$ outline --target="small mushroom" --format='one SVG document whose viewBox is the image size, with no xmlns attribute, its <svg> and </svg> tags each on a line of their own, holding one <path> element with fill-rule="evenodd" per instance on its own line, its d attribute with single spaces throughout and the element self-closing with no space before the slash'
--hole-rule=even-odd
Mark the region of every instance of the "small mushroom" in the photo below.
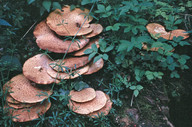
<svg viewBox="0 0 192 127">
<path fill-rule="evenodd" d="M 51 61 L 46 55 L 40 54 L 38 54 L 30 58 L 26 61 L 25 62 L 23 66 L 23 73 L 25 76 L 25 77 L 34 82 L 38 84 L 45 84 L 43 85 L 54 83 L 54 82 L 57 83 L 60 81 L 56 80 L 48 75 L 47 72 L 47 70 L 52 69 L 49 65 L 49 61 L 50 63 Z"/>
<path fill-rule="evenodd" d="M 99 38 L 95 38 L 97 39 L 91 39 L 90 41 L 86 46 L 79 50 L 71 54 L 74 56 L 80 56 L 85 55 L 84 52 L 85 50 L 90 48 L 91 50 L 91 45 L 95 43 L 98 49 L 99 47 Z"/>
<path fill-rule="evenodd" d="M 11 108 L 7 106 L 4 107 L 4 109 L 9 111 L 9 115 L 12 116 L 12 120 L 15 122 L 24 122 L 31 121 L 40 117 L 40 115 L 42 115 L 50 108 L 51 104 L 48 100 L 44 100 L 43 103 L 38 103 L 35 105 L 34 105 L 31 107 L 26 108 L 18 109 Z"/>
<path fill-rule="evenodd" d="M 86 88 L 80 91 L 76 91 L 74 90 L 70 91 L 69 96 L 72 98 L 69 98 L 73 101 L 83 103 L 83 102 L 87 102 L 92 100 L 96 97 L 96 93 L 94 89 L 92 88 Z"/>
<path fill-rule="evenodd" d="M 70 99 L 68 106 L 70 109 L 76 113 L 84 115 L 86 115 L 99 110 L 105 106 L 107 101 L 107 99 L 105 95 L 106 94 L 101 91 L 96 91 L 96 97 L 92 100 L 87 102 L 81 103 L 75 102 L 71 100 Z"/>
<path fill-rule="evenodd" d="M 89 13 L 89 10 L 85 9 L 84 10 L 84 11 L 78 8 L 73 9 L 75 10 L 69 11 L 71 6 L 66 6 L 62 8 L 63 11 L 56 9 L 55 11 L 51 12 L 47 18 L 47 22 L 46 22 L 49 27 L 59 35 L 64 36 L 75 36 L 75 35 L 79 36 L 87 34 L 91 32 L 92 32 L 92 30 L 87 24 L 92 21 L 93 17 L 89 16 L 85 22 L 84 27 L 83 26 L 80 30 L 80 27 L 83 23 L 85 19 L 85 15 Z"/>
<path fill-rule="evenodd" d="M 89 75 L 98 71 L 103 68 L 104 64 L 104 61 L 101 57 L 99 60 L 94 63 L 92 61 L 89 65 L 89 70 L 85 73 L 82 75 Z"/>
<path fill-rule="evenodd" d="M 68 73 L 66 72 L 58 72 L 52 69 L 48 69 L 47 72 L 52 78 L 58 79 L 62 80 L 60 79 L 73 79 L 78 77 L 83 74 L 87 72 L 89 68 L 89 65 L 87 65 L 83 67 L 75 70 L 73 71 L 68 71 Z"/>
<path fill-rule="evenodd" d="M 12 97 L 17 101 L 24 103 L 33 103 L 40 102 L 45 99 L 46 99 L 52 94 L 52 90 L 50 89 L 46 90 L 44 89 L 40 89 L 36 87 L 34 87 L 31 83 L 23 74 L 20 74 L 14 77 L 9 81 L 12 83 L 6 84 L 5 84 L 4 88 L 9 88 L 8 91 L 11 97 Z"/>
<path fill-rule="evenodd" d="M 79 39 L 72 42 L 72 40 L 67 40 L 63 41 L 63 39 L 61 39 L 55 35 L 56 34 L 52 31 L 50 29 L 45 22 L 46 21 L 41 21 L 36 27 L 33 33 L 36 38 L 37 45 L 41 48 L 41 49 L 46 50 L 46 49 L 52 52 L 59 53 L 64 53 L 69 52 L 67 53 L 73 52 L 79 50 L 85 46 L 89 41 L 89 39 Z M 70 49 L 69 47 L 70 45 Z"/>
<path fill-rule="evenodd" d="M 106 116 L 106 114 L 107 116 L 110 111 L 112 107 L 113 102 L 111 101 L 109 96 L 106 94 L 105 93 L 107 100 L 107 102 L 105 106 L 99 110 L 89 114 L 87 115 L 93 118 L 97 118 L 102 114 Z"/>
<path fill-rule="evenodd" d="M 66 67 L 67 69 L 68 70 L 73 69 L 71 70 L 77 69 L 83 66 L 84 66 L 89 62 L 91 62 L 87 59 L 90 57 L 86 56 L 82 56 L 80 57 L 70 57 L 63 59 L 65 60 L 60 60 L 60 59 L 55 61 L 51 61 L 49 64 L 51 67 L 52 68 L 56 71 L 66 71 Z"/>
</svg>

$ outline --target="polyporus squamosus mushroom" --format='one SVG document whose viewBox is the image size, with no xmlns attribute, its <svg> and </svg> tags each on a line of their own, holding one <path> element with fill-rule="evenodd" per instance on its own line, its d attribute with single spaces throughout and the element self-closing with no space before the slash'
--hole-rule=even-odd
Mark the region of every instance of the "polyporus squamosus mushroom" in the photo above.
<svg viewBox="0 0 192 127">
<path fill-rule="evenodd" d="M 160 37 L 161 37 L 168 40 L 173 40 L 174 35 L 175 37 L 182 36 L 184 40 L 185 39 L 189 37 L 188 33 L 185 32 L 187 31 L 179 29 L 167 32 L 163 26 L 159 24 L 155 23 L 151 23 L 146 26 L 146 27 L 149 33 L 156 37 L 156 39 Z M 157 35 L 158 37 L 155 36 Z"/>
<path fill-rule="evenodd" d="M 3 86 L 4 88 L 4 90 L 8 90 L 9 95 L 14 99 L 19 102 L 24 103 L 35 103 L 43 101 L 43 100 L 48 98 L 52 93 L 52 90 L 50 89 L 46 90 L 44 89 L 40 89 L 32 85 L 32 84 L 24 75 L 20 74 L 11 79 L 9 83 L 7 83 Z"/>
<path fill-rule="evenodd" d="M 85 46 L 89 41 L 89 39 L 79 39 L 72 42 L 72 40 L 67 40 L 63 41 L 63 39 L 61 39 L 55 35 L 55 33 L 51 30 L 50 29 L 47 25 L 45 21 L 41 21 L 36 27 L 33 33 L 36 38 L 36 42 L 39 47 L 44 50 L 48 49 L 50 51 L 57 53 L 68 53 L 73 52 L 79 50 Z M 69 47 L 70 45 L 70 49 Z"/>
<path fill-rule="evenodd" d="M 12 120 L 15 122 L 25 122 L 33 120 L 39 118 L 40 115 L 42 115 L 50 108 L 51 104 L 48 100 L 44 100 L 43 103 L 38 103 L 30 107 L 20 108 L 22 109 L 17 109 L 11 108 L 7 106 L 4 107 L 4 109 L 10 111 L 8 112 L 11 117 L 12 115 Z"/>
<path fill-rule="evenodd" d="M 99 110 L 105 106 L 107 101 L 107 99 L 105 95 L 106 94 L 101 91 L 96 91 L 96 96 L 95 98 L 91 100 L 86 102 L 80 103 L 70 100 L 68 105 L 70 109 L 76 113 L 84 115 L 87 115 L 91 113 Z M 80 94 L 79 97 L 81 96 Z"/>
<path fill-rule="evenodd" d="M 92 88 L 86 88 L 80 91 L 76 91 L 74 90 L 70 91 L 69 96 L 72 98 L 69 98 L 73 101 L 82 103 L 85 102 L 92 100 L 96 97 L 96 93 L 94 89 Z"/>
<path fill-rule="evenodd" d="M 84 66 L 91 61 L 87 59 L 90 57 L 88 56 L 83 56 L 79 57 L 68 57 L 63 60 L 61 59 L 55 61 L 51 61 L 49 64 L 51 67 L 52 68 L 56 71 L 61 71 L 72 70 L 70 69 L 74 70 Z"/>
<path fill-rule="evenodd" d="M 61 9 L 64 11 L 62 11 L 58 9 L 54 10 L 56 11 L 51 12 L 47 18 L 47 22 L 46 22 L 49 27 L 59 35 L 62 36 L 75 36 L 75 35 L 79 36 L 87 34 L 93 31 L 92 30 L 92 29 L 88 27 L 90 26 L 89 23 L 90 22 L 92 21 L 93 17 L 89 16 L 85 22 L 85 23 L 81 29 L 79 30 L 80 27 L 83 23 L 85 19 L 85 15 L 89 13 L 89 10 L 86 9 L 85 8 L 83 12 L 81 9 L 77 8 L 73 9 L 75 10 L 70 11 L 70 6 L 65 6 Z"/>
<path fill-rule="evenodd" d="M 107 102 L 105 106 L 99 110 L 89 114 L 87 115 L 93 118 L 97 118 L 103 115 L 106 115 L 104 116 L 108 115 L 112 107 L 112 103 L 113 104 L 111 100 L 110 101 L 110 97 L 106 94 L 105 93 L 107 100 Z"/>
<path fill-rule="evenodd" d="M 90 27 L 93 31 L 90 33 L 86 35 L 82 35 L 86 38 L 90 38 L 100 34 L 103 30 L 103 29 L 102 25 L 98 24 L 91 24 Z"/>
<path fill-rule="evenodd" d="M 47 74 L 47 70 L 51 70 L 53 69 L 49 66 L 49 62 L 51 62 L 51 61 L 48 57 L 48 56 L 41 54 L 37 54 L 39 55 L 36 55 L 30 58 L 24 63 L 23 68 L 23 73 L 25 76 L 25 77 L 34 82 L 38 84 L 45 84 L 58 83 L 59 81 L 53 78 Z"/>
</svg>

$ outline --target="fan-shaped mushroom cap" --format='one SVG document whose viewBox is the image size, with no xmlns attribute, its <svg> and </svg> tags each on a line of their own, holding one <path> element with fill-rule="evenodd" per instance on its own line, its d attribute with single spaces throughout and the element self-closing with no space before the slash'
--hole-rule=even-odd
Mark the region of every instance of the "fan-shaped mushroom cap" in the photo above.
<svg viewBox="0 0 192 127">
<path fill-rule="evenodd" d="M 110 97 L 106 94 L 105 93 L 107 100 L 107 102 L 105 106 L 99 110 L 89 114 L 88 116 L 92 117 L 93 118 L 99 117 L 99 115 L 101 115 L 102 112 L 104 116 L 105 114 L 105 116 L 108 115 L 108 114 L 110 111 L 112 107 L 112 103 L 113 104 L 111 100 L 110 101 Z"/>
<path fill-rule="evenodd" d="M 64 53 L 68 52 L 68 53 L 79 50 L 80 49 L 84 47 L 89 41 L 89 39 L 82 39 L 74 40 L 74 42 L 71 41 L 73 40 L 66 40 L 64 41 L 56 36 L 54 32 L 50 30 L 50 29 L 45 22 L 46 21 L 41 21 L 36 27 L 33 33 L 35 34 L 33 35 L 37 38 L 36 40 L 37 44 L 41 49 L 45 50 L 47 49 L 52 52 L 59 53 Z M 70 45 L 70 49 L 69 47 Z"/>
<path fill-rule="evenodd" d="M 25 122 L 33 120 L 39 118 L 40 115 L 42 115 L 50 108 L 51 104 L 48 100 L 45 100 L 43 103 L 39 103 L 31 107 L 27 108 L 20 109 L 16 109 L 8 108 L 9 112 L 9 113 L 13 118 L 11 119 L 15 122 Z M 5 108 L 7 108 L 6 106 Z"/>
<path fill-rule="evenodd" d="M 70 100 L 69 102 L 69 106 L 68 104 L 69 108 L 70 108 L 75 112 L 79 114 L 89 114 L 95 111 L 97 111 L 104 107 L 107 101 L 107 99 L 105 95 L 106 94 L 101 91 L 96 91 L 96 96 L 93 100 L 86 102 L 82 103 L 78 103 Z"/>
<path fill-rule="evenodd" d="M 163 49 L 162 47 L 155 47 L 148 49 L 147 44 L 143 43 L 142 46 L 144 50 L 157 51 L 160 49 L 158 48 Z M 175 49 L 174 48 L 169 52 L 173 52 Z"/>
<path fill-rule="evenodd" d="M 83 74 L 87 72 L 89 68 L 89 65 L 85 66 L 76 70 L 72 71 L 68 73 L 62 72 L 57 72 L 52 69 L 47 70 L 47 72 L 52 78 L 61 79 L 73 79 L 78 77 Z"/>
<path fill-rule="evenodd" d="M 12 97 L 11 98 L 10 94 L 7 94 L 6 96 L 6 100 L 8 103 L 17 104 L 22 103 L 16 100 Z"/>
<path fill-rule="evenodd" d="M 84 52 L 85 50 L 90 48 L 91 50 L 91 45 L 95 43 L 98 49 L 99 47 L 99 38 L 94 39 L 90 40 L 90 41 L 86 46 L 81 49 L 77 51 L 72 54 L 74 56 L 80 56 L 85 55 Z"/>
<path fill-rule="evenodd" d="M 80 103 L 85 102 L 92 100 L 96 97 L 96 93 L 94 89 L 92 88 L 86 88 L 80 91 L 76 91 L 74 90 L 70 91 L 69 96 L 70 96 L 72 101 L 78 102 L 82 102 Z"/>
<path fill-rule="evenodd" d="M 47 90 L 40 89 L 36 87 L 34 87 L 31 83 L 24 75 L 20 74 L 16 76 L 11 79 L 11 83 L 8 84 L 9 88 L 10 88 L 9 91 L 10 96 L 14 98 L 16 100 L 20 102 L 27 103 L 34 103 L 39 102 L 47 98 L 52 94 L 52 90 L 51 89 Z"/>
<path fill-rule="evenodd" d="M 162 25 L 155 23 L 151 23 L 146 26 L 146 27 L 149 33 L 153 35 L 160 34 L 159 37 L 164 37 L 162 38 L 166 37 L 168 32 L 167 33 L 165 29 Z"/>
<path fill-rule="evenodd" d="M 55 82 L 57 83 L 60 81 L 53 79 L 55 78 L 50 77 L 47 73 L 47 70 L 51 69 L 51 68 L 48 63 L 51 61 L 47 56 L 42 54 L 37 54 L 39 55 L 36 55 L 30 58 L 26 61 L 25 62 L 23 66 L 23 73 L 25 76 L 25 77 L 34 82 L 38 84 L 50 84 Z"/>
<path fill-rule="evenodd" d="M 83 36 L 86 38 L 90 38 L 95 36 L 99 34 L 103 31 L 103 29 L 102 25 L 98 24 L 91 24 L 90 27 L 93 31 L 90 33 L 86 35 Z"/>
<path fill-rule="evenodd" d="M 65 60 L 61 60 L 51 61 L 49 64 L 51 67 L 52 68 L 56 71 L 66 71 L 66 68 L 70 70 L 70 69 L 75 70 L 73 69 L 77 69 L 81 67 L 86 65 L 89 61 L 89 59 L 88 61 L 89 56 L 82 56 L 80 57 L 70 57 L 63 59 Z"/>
<path fill-rule="evenodd" d="M 185 30 L 179 29 L 175 29 L 177 30 L 170 31 L 168 34 L 170 35 L 167 37 L 170 37 L 165 39 L 169 40 L 173 40 L 174 35 L 176 37 L 182 36 L 184 38 L 182 39 L 187 39 L 189 36 L 188 32 L 187 34 Z"/>
<path fill-rule="evenodd" d="M 63 12 L 61 10 L 57 9 L 55 11 L 51 12 L 47 18 L 47 22 L 46 22 L 49 27 L 59 35 L 64 36 L 75 36 L 75 35 L 79 36 L 87 34 L 93 31 L 91 30 L 93 29 L 89 28 L 89 25 L 87 25 L 93 18 L 89 16 L 85 22 L 85 26 L 84 26 L 79 30 L 80 27 L 83 23 L 85 19 L 85 14 L 88 14 L 89 12 L 89 10 L 85 9 L 83 12 L 81 9 L 77 8 L 69 12 L 70 6 L 66 6 L 62 8 Z"/>
<path fill-rule="evenodd" d="M 82 75 L 88 75 L 96 72 L 100 70 L 100 68 L 101 70 L 104 64 L 104 62 L 102 58 L 100 58 L 97 62 L 93 63 L 92 61 L 89 65 L 89 70 L 85 73 Z"/>
<path fill-rule="evenodd" d="M 13 108 L 18 109 L 24 108 L 31 107 L 37 103 L 19 103 L 17 104 L 13 103 L 9 103 L 8 101 L 7 105 L 8 103 L 8 106 Z"/>
</svg>

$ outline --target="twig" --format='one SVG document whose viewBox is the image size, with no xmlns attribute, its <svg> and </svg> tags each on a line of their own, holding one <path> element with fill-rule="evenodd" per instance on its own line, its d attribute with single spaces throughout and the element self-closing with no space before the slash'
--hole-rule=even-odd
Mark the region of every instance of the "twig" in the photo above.
<svg viewBox="0 0 192 127">
<path fill-rule="evenodd" d="M 27 31 L 20 40 L 24 40 L 23 39 L 27 34 L 33 27 L 37 22 L 36 20 L 34 24 L 33 22 L 33 24 Z"/>
</svg>

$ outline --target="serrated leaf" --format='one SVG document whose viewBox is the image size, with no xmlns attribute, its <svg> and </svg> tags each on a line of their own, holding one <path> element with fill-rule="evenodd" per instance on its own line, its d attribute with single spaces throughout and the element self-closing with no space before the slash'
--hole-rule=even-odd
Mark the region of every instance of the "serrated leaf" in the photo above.
<svg viewBox="0 0 192 127">
<path fill-rule="evenodd" d="M 43 1 L 43 3 L 42 4 L 45 9 L 49 12 L 50 10 L 51 5 L 51 1 Z"/>
<path fill-rule="evenodd" d="M 96 56 L 93 61 L 93 63 L 97 62 L 102 56 L 103 55 L 98 55 L 100 56 Z"/>
</svg>

